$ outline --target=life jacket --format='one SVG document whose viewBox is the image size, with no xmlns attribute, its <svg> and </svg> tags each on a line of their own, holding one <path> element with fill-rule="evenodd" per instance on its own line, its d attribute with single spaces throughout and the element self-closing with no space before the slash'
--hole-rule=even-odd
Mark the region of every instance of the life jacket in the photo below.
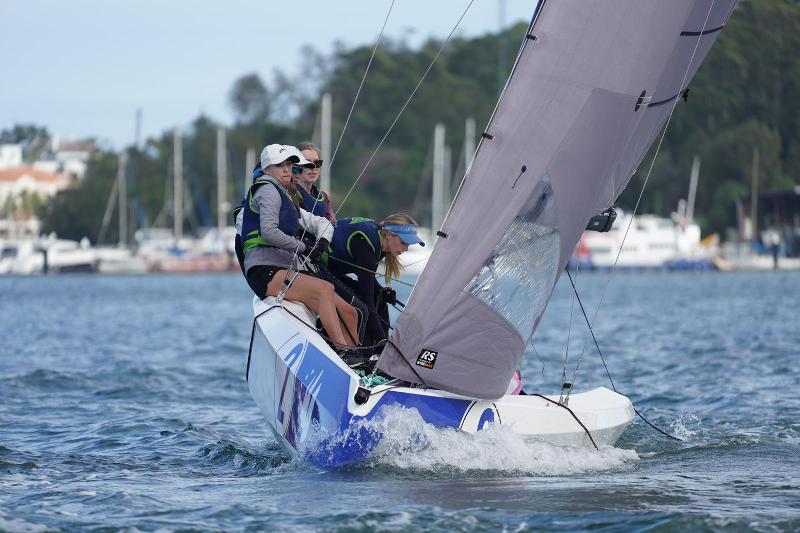
<svg viewBox="0 0 800 533">
<path fill-rule="evenodd" d="M 297 194 L 299 195 L 300 203 L 300 207 L 306 210 L 317 216 L 324 218 L 326 217 L 327 205 L 323 193 L 317 190 L 313 185 L 310 191 L 318 193 L 316 199 L 301 186 L 297 185 Z"/>
<path fill-rule="evenodd" d="M 380 224 L 372 219 L 360 217 L 349 217 L 338 220 L 334 227 L 334 233 L 326 253 L 322 253 L 322 259 L 332 274 L 340 276 L 350 273 L 358 274 L 364 272 L 360 267 L 373 271 L 380 260 L 383 253 L 380 238 Z M 374 263 L 370 265 L 354 265 L 354 258 L 351 252 L 351 242 L 356 235 L 361 235 L 367 242 L 374 252 Z"/>
<path fill-rule="evenodd" d="M 262 237 L 260 229 L 260 215 L 253 200 L 256 191 L 265 184 L 269 184 L 275 187 L 281 196 L 281 202 L 278 227 L 282 232 L 293 237 L 300 232 L 299 216 L 297 208 L 284 188 L 270 176 L 258 177 L 251 186 L 241 205 L 235 209 L 233 215 L 235 221 L 239 211 L 243 211 L 241 230 L 240 232 L 245 252 L 257 246 L 273 247 Z"/>
</svg>

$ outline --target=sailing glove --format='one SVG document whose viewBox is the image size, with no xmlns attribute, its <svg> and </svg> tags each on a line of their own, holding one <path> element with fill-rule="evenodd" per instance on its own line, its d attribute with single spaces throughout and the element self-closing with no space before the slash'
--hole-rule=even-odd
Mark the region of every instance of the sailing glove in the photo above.
<svg viewBox="0 0 800 533">
<path fill-rule="evenodd" d="M 396 305 L 397 301 L 396 291 L 390 286 L 387 286 L 382 289 L 382 297 L 384 302 L 389 305 Z"/>
<path fill-rule="evenodd" d="M 323 238 L 317 239 L 312 235 L 307 235 L 303 237 L 302 241 L 305 246 L 304 254 L 310 262 L 315 263 L 318 261 L 322 252 L 327 249 L 329 242 Z"/>
</svg>

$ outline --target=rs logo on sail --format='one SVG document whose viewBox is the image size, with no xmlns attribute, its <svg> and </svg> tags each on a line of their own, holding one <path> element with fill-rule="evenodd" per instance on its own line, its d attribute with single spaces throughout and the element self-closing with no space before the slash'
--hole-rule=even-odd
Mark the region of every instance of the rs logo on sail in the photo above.
<svg viewBox="0 0 800 533">
<path fill-rule="evenodd" d="M 424 368 L 433 369 L 438 354 L 439 353 L 431 350 L 423 349 L 420 353 L 416 362 L 416 365 L 424 367 Z"/>
</svg>

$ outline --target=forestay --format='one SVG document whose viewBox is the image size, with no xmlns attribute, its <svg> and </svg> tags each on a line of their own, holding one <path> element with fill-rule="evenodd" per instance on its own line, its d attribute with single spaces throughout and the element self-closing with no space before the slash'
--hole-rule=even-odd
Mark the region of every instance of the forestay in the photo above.
<svg viewBox="0 0 800 533">
<path fill-rule="evenodd" d="M 538 7 L 512 73 L 472 165 L 442 229 L 443 233 L 410 299 L 377 366 L 395 377 L 486 400 L 502 396 L 542 315 L 556 282 L 590 217 L 613 204 L 630 179 L 733 10 L 736 0 L 562 0 L 543 2 Z"/>
</svg>

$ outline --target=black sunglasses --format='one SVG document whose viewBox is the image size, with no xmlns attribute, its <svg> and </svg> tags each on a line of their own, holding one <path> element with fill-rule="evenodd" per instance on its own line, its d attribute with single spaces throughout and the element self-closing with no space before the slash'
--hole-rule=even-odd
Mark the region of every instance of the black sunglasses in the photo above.
<svg viewBox="0 0 800 533">
<path fill-rule="evenodd" d="M 304 168 L 302 167 L 297 165 L 293 165 L 292 168 L 292 172 L 296 174 L 300 174 L 303 172 Z M 318 160 L 310 161 L 314 166 L 316 168 L 320 168 L 323 164 L 323 160 L 319 159 Z"/>
</svg>

